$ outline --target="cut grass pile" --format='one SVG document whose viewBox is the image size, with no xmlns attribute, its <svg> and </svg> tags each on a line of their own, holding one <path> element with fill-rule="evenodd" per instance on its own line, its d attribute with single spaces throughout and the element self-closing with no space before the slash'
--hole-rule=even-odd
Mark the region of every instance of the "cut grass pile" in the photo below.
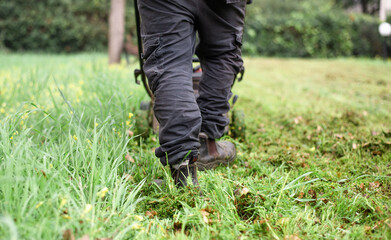
<svg viewBox="0 0 391 240">
<path fill-rule="evenodd" d="M 234 86 L 234 92 L 240 96 L 236 107 L 245 110 L 247 127 L 245 141 L 234 140 L 238 149 L 238 159 L 230 166 L 199 173 L 202 196 L 193 188 L 178 190 L 174 187 L 167 168 L 163 168 L 152 152 L 157 146 L 157 136 L 142 138 L 136 137 L 136 117 L 140 100 L 147 99 L 142 87 L 135 85 L 131 68 L 123 66 L 108 67 L 106 56 L 98 54 L 83 54 L 70 56 L 22 54 L 11 55 L 0 54 L 0 237 L 7 239 L 69 239 L 82 237 L 124 239 L 186 238 L 193 239 L 316 239 L 365 238 L 384 239 L 391 238 L 391 123 L 391 65 L 377 60 L 360 60 L 348 59 L 326 60 L 271 59 L 263 58 L 246 59 L 247 70 L 244 81 Z M 157 185 L 156 179 L 163 180 L 163 185 Z"/>
</svg>

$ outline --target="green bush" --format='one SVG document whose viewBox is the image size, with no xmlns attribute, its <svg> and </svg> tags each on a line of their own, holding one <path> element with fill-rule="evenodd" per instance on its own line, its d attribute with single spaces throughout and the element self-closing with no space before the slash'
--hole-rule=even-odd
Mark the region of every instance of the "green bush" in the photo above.
<svg viewBox="0 0 391 240">
<path fill-rule="evenodd" d="M 379 54 L 379 47 L 380 39 L 377 32 L 377 28 L 378 20 L 372 17 L 358 15 L 350 16 L 335 5 L 333 1 L 325 0 L 314 1 L 302 0 L 291 2 L 285 1 L 263 0 L 255 1 L 253 6 L 249 6 L 248 11 L 245 38 L 244 52 L 248 54 L 273 56 L 296 57 L 326 57 L 349 56 L 353 55 L 360 56 L 368 56 L 372 57 Z"/>
<path fill-rule="evenodd" d="M 368 16 L 362 15 L 351 15 L 350 17 L 352 21 L 352 29 L 351 34 L 354 48 L 353 46 L 352 54 L 356 56 L 365 56 L 374 57 L 382 54 L 382 45 L 381 38 L 378 32 L 379 20 Z"/>
<path fill-rule="evenodd" d="M 0 0 L 0 26 L 3 43 L 4 46 L 12 50 L 41 50 L 51 52 L 70 52 L 83 50 L 104 49 L 107 41 L 107 23 L 106 25 L 108 3 L 104 4 L 99 1 L 91 1 L 86 5 L 87 1 L 69 0 L 42 0 L 38 1 L 28 0 L 12 0 L 14 1 Z"/>
<path fill-rule="evenodd" d="M 11 50 L 34 50 L 52 52 L 70 52 L 90 50 L 102 50 L 106 49 L 107 43 L 107 34 L 108 26 L 107 22 L 110 6 L 110 0 L 42 0 L 38 1 L 30 0 L 0 0 L 0 39 L 3 46 Z M 127 25 L 134 25 L 133 16 L 131 10 L 133 6 L 132 1 L 128 1 Z"/>
</svg>

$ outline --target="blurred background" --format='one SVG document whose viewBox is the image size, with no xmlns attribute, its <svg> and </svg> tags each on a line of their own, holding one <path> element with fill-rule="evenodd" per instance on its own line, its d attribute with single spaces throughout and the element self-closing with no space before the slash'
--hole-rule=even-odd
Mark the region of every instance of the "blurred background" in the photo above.
<svg viewBox="0 0 391 240">
<path fill-rule="evenodd" d="M 284 0 L 254 0 L 252 4 L 247 6 L 247 14 L 245 40 L 243 47 L 244 54 L 249 55 L 288 57 L 312 57 L 321 58 L 354 56 L 361 57 L 371 57 L 382 56 L 384 48 L 384 40 L 380 35 L 378 31 L 379 24 L 384 21 L 391 22 L 391 13 L 386 19 L 384 6 L 390 5 L 391 0 L 298 0 L 294 1 Z M 66 53 L 86 51 L 96 51 L 100 52 L 110 50 L 111 62 L 117 62 L 120 54 L 125 51 L 131 54 L 137 54 L 136 39 L 136 31 L 133 0 L 0 0 L 0 51 L 27 51 L 57 53 Z"/>
</svg>

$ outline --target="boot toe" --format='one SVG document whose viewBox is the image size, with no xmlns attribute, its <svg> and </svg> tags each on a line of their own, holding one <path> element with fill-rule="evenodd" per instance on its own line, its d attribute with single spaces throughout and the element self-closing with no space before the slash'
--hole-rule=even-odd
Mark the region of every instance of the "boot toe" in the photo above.
<svg viewBox="0 0 391 240">
<path fill-rule="evenodd" d="M 236 157 L 236 149 L 234 144 L 230 142 L 226 141 L 222 141 L 224 142 L 221 142 L 221 146 L 223 151 L 222 151 L 224 156 L 227 161 L 228 162 L 229 162 L 233 161 Z"/>
</svg>

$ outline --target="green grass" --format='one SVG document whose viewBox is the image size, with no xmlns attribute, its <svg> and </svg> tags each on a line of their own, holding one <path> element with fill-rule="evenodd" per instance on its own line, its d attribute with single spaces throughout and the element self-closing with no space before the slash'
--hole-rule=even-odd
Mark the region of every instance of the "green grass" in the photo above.
<svg viewBox="0 0 391 240">
<path fill-rule="evenodd" d="M 243 109 L 246 115 L 247 139 L 243 141 L 235 140 L 239 155 L 233 165 L 198 174 L 203 196 L 193 188 L 178 190 L 174 187 L 167 168 L 163 168 L 153 154 L 157 137 L 152 135 L 145 139 L 129 135 L 128 131 L 137 132 L 136 125 L 144 121 L 136 118 L 140 101 L 147 98 L 142 87 L 133 83 L 132 68 L 124 66 L 108 67 L 106 56 L 99 54 L 62 55 L 0 54 L 0 239 L 71 239 L 89 235 L 91 239 L 102 238 L 125 239 L 160 239 L 164 238 L 193 239 L 391 239 L 391 124 L 391 65 L 377 60 L 354 59 L 312 60 L 258 58 L 246 59 L 247 70 L 244 81 L 234 86 L 234 92 L 240 96 L 235 108 Z M 165 180 L 162 186 L 157 185 L 153 179 Z"/>
</svg>

